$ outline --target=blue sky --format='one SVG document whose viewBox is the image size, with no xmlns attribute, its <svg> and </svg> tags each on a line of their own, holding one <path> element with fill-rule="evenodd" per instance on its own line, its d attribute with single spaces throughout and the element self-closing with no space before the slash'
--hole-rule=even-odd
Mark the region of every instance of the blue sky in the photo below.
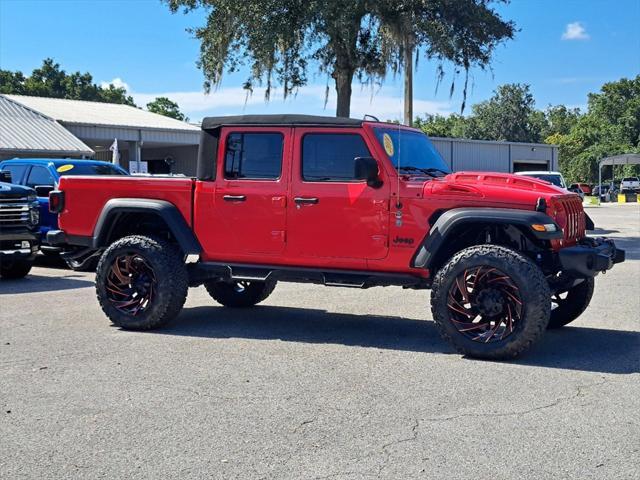
<svg viewBox="0 0 640 480">
<path fill-rule="evenodd" d="M 185 29 L 203 24 L 204 14 L 172 14 L 160 0 L 0 0 L 0 68 L 30 73 L 46 57 L 52 57 L 67 71 L 89 71 L 97 83 L 113 81 L 124 83 L 140 106 L 159 95 L 171 97 L 194 120 L 213 114 L 270 113 L 294 112 L 333 115 L 335 96 L 332 88 L 327 109 L 323 109 L 326 77 L 311 74 L 309 84 L 296 97 L 284 101 L 279 90 L 267 104 L 258 88 L 249 100 L 240 86 L 245 77 L 241 74 L 225 76 L 221 88 L 207 96 L 202 93 L 203 76 L 195 65 L 200 45 Z M 553 103 L 584 107 L 588 93 L 597 91 L 603 83 L 625 77 L 632 77 L 640 73 L 640 0 L 513 0 L 511 4 L 498 7 L 504 17 L 515 21 L 520 30 L 514 39 L 499 47 L 495 55 L 491 71 L 474 71 L 468 105 L 487 99 L 498 85 L 513 82 L 530 83 L 539 108 Z M 415 82 L 415 114 L 446 113 L 460 110 L 461 94 L 448 95 L 451 67 L 439 92 L 435 93 L 435 64 L 421 60 Z M 354 85 L 352 117 L 370 113 L 385 119 L 401 118 L 401 79 L 389 77 L 380 90 Z M 457 92 L 461 91 L 462 79 L 458 79 Z"/>
</svg>

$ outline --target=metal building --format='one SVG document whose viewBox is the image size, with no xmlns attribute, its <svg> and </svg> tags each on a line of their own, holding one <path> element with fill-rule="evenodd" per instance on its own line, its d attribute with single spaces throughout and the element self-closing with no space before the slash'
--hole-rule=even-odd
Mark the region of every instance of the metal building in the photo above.
<svg viewBox="0 0 640 480">
<path fill-rule="evenodd" d="M 73 157 L 91 157 L 102 160 L 111 161 L 112 153 L 109 148 L 117 138 L 121 158 L 121 165 L 126 168 L 143 166 L 150 173 L 185 173 L 194 174 L 200 130 L 197 126 L 126 105 L 52 98 L 15 95 L 0 95 L 4 103 L 11 102 L 13 109 L 23 107 L 22 110 L 32 112 L 53 121 L 72 138 L 84 146 L 84 151 L 69 151 L 66 156 Z M 13 125 L 10 137 L 15 138 L 20 130 L 15 116 L 0 110 L 0 124 Z M 57 138 L 49 136 L 47 140 L 49 146 L 34 156 L 47 157 L 61 149 Z M 35 155 L 30 151 L 14 151 L 12 156 L 26 157 Z M 3 153 L 4 158 L 12 157 Z"/>
<path fill-rule="evenodd" d="M 478 171 L 492 171 L 510 173 L 535 170 L 558 170 L 558 149 L 557 145 L 510 142 L 502 142 L 449 138 L 431 137 L 433 144 L 453 171 L 473 170 Z"/>
</svg>

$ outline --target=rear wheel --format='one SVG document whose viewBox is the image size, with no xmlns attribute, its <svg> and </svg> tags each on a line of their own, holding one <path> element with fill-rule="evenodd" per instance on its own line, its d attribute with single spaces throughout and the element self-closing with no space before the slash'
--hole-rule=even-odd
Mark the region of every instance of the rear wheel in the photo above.
<svg viewBox="0 0 640 480">
<path fill-rule="evenodd" d="M 105 250 L 98 264 L 96 274 L 96 291 L 99 302 L 104 312 L 114 324 L 125 329 L 142 330 L 157 328 L 166 324 L 178 315 L 186 299 L 188 287 L 187 272 L 178 248 L 162 239 L 144 236 L 129 236 L 116 241 Z"/>
<path fill-rule="evenodd" d="M 570 323 L 579 317 L 585 310 L 591 301 L 594 290 L 595 283 L 594 278 L 587 278 L 581 283 L 570 289 L 566 292 L 555 294 L 551 296 L 551 314 L 548 328 L 553 329 L 560 328 Z"/>
<path fill-rule="evenodd" d="M 0 277 L 7 279 L 17 279 L 25 277 L 30 271 L 33 265 L 33 260 L 19 260 L 9 263 L 0 265 Z"/>
<path fill-rule="evenodd" d="M 210 281 L 205 283 L 205 287 L 212 298 L 219 303 L 225 306 L 238 308 L 247 307 L 251 307 L 265 300 L 273 291 L 277 283 L 276 281 L 266 280 L 268 281 L 235 281 L 231 282 L 217 281 Z"/>
<path fill-rule="evenodd" d="M 459 352 L 473 357 L 493 359 L 513 358 L 524 352 L 541 337 L 549 322 L 550 310 L 550 293 L 548 284 L 541 270 L 528 258 L 508 248 L 492 245 L 481 245 L 467 248 L 459 252 L 439 271 L 434 279 L 431 302 L 433 317 L 443 338 L 451 343 Z"/>
</svg>

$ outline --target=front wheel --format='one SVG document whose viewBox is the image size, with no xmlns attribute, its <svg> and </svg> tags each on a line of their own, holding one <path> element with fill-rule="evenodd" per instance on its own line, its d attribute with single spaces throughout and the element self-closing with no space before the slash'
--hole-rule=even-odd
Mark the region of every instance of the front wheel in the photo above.
<svg viewBox="0 0 640 480">
<path fill-rule="evenodd" d="M 30 271 L 33 265 L 33 260 L 17 260 L 10 264 L 4 264 L 0 265 L 0 277 L 7 279 L 19 279 L 25 277 Z"/>
<path fill-rule="evenodd" d="M 122 238 L 110 245 L 105 251 L 99 261 L 96 272 L 96 292 L 100 305 L 105 313 L 114 324 L 125 329 L 144 330 L 161 327 L 166 324 L 178 315 L 186 299 L 188 287 L 188 277 L 181 253 L 173 244 L 159 238 L 135 235 Z"/>
<path fill-rule="evenodd" d="M 560 328 L 570 323 L 579 317 L 585 310 L 589 304 L 593 295 L 595 282 L 593 277 L 589 277 L 579 284 L 573 287 L 566 292 L 552 295 L 551 300 L 552 303 L 550 321 L 548 327 L 550 329 L 555 329 Z"/>
<path fill-rule="evenodd" d="M 267 281 L 235 281 L 231 282 L 217 281 L 209 281 L 205 283 L 205 287 L 212 298 L 219 303 L 225 306 L 238 308 L 251 307 L 265 300 L 274 291 L 277 281 L 265 280 Z"/>
<path fill-rule="evenodd" d="M 492 359 L 504 359 L 513 358 L 524 352 L 541 337 L 547 326 L 550 315 L 550 290 L 545 277 L 540 269 L 531 260 L 517 252 L 501 246 L 491 245 L 480 245 L 467 248 L 455 254 L 435 276 L 431 300 L 432 315 L 443 338 L 451 343 L 461 353 L 472 357 Z"/>
</svg>

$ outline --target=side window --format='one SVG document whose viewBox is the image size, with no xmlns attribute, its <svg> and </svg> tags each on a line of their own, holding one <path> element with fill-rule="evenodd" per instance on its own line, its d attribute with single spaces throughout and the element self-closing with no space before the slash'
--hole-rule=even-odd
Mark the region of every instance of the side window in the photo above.
<svg viewBox="0 0 640 480">
<path fill-rule="evenodd" d="M 25 172 L 28 167 L 25 165 L 6 165 L 2 167 L 2 171 L 7 171 L 11 172 L 12 182 L 16 184 L 21 184 L 23 181 L 23 177 Z"/>
<path fill-rule="evenodd" d="M 33 166 L 30 172 L 27 180 L 26 185 L 30 187 L 41 186 L 53 186 L 55 182 L 54 178 L 46 167 L 38 166 Z"/>
<path fill-rule="evenodd" d="M 231 133 L 226 137 L 225 168 L 224 175 L 226 179 L 278 179 L 281 174 L 284 136 L 280 133 Z"/>
<path fill-rule="evenodd" d="M 371 155 L 362 137 L 358 134 L 307 134 L 303 137 L 302 148 L 302 178 L 307 181 L 355 181 L 355 171 L 354 158 L 359 157 L 367 157 Z"/>
</svg>

